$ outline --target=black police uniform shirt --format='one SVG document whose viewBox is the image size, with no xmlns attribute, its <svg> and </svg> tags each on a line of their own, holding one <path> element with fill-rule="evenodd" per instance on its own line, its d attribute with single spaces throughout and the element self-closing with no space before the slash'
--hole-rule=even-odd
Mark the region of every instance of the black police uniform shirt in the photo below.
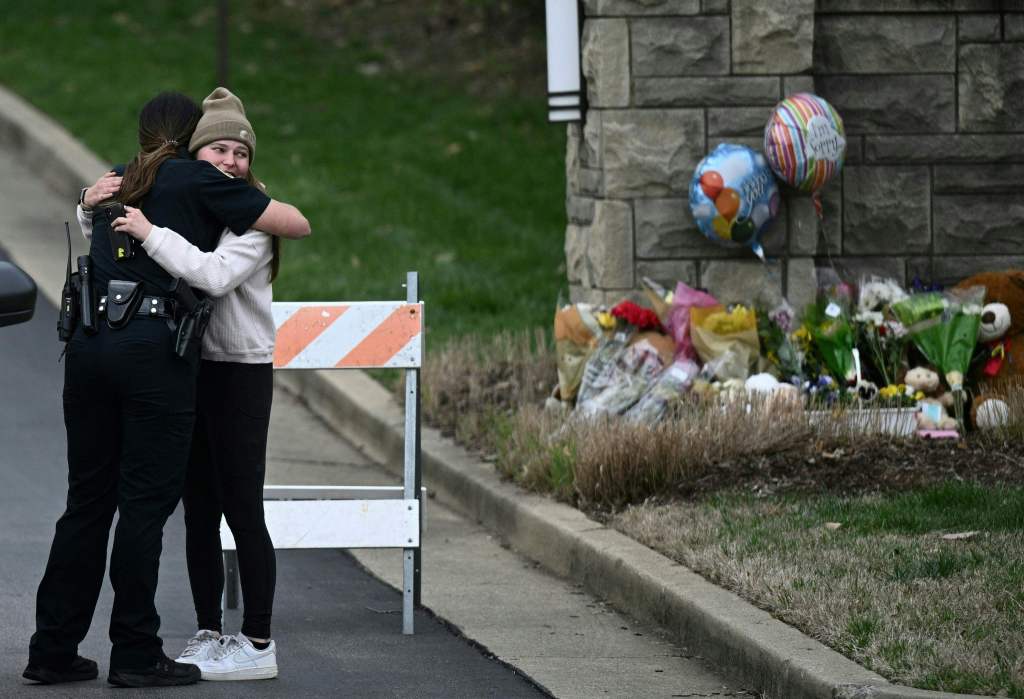
<svg viewBox="0 0 1024 699">
<path fill-rule="evenodd" d="M 229 177 L 208 162 L 179 157 L 167 160 L 159 167 L 153 186 L 143 199 L 139 208 L 153 225 L 171 228 L 205 252 L 213 251 L 225 226 L 238 235 L 245 233 L 263 213 L 271 199 L 243 179 Z M 106 294 L 108 280 L 115 279 L 144 282 L 144 295 L 166 296 L 173 277 L 148 256 L 138 241 L 134 248 L 134 257 L 126 261 L 116 262 L 110 243 L 110 223 L 106 216 L 95 216 L 90 250 L 94 290 L 98 297 Z M 124 166 L 120 165 L 113 169 L 119 175 L 123 174 Z"/>
</svg>

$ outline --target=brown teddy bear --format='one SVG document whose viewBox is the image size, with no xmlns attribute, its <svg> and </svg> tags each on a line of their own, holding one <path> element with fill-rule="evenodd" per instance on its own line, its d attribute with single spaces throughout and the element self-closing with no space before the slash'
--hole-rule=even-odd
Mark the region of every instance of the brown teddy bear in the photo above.
<svg viewBox="0 0 1024 699">
<path fill-rule="evenodd" d="M 986 290 L 986 306 L 982 314 L 979 342 L 989 353 L 989 357 L 974 377 L 977 383 L 978 395 L 974 398 L 971 410 L 972 424 L 983 429 L 996 427 L 1007 423 L 1009 410 L 1005 402 L 999 398 L 1002 386 L 1024 383 L 1024 270 L 1011 269 L 999 272 L 986 272 L 974 275 L 958 283 L 956 289 L 964 289 L 974 286 L 983 286 Z M 992 304 L 1002 304 L 1005 309 Z"/>
<path fill-rule="evenodd" d="M 919 401 L 916 416 L 918 430 L 957 430 L 957 421 L 948 415 L 947 408 L 952 406 L 952 394 L 946 392 L 940 397 L 935 397 L 941 389 L 941 381 L 938 373 L 925 367 L 916 367 L 909 370 L 905 375 L 904 382 L 914 393 L 921 392 L 927 396 Z"/>
</svg>

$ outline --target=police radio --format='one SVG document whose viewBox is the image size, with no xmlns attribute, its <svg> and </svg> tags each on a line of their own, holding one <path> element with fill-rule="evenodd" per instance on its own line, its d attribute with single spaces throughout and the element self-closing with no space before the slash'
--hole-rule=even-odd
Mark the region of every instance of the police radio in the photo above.
<svg viewBox="0 0 1024 699">
<path fill-rule="evenodd" d="M 89 335 L 97 333 L 96 306 L 93 291 L 91 265 L 91 258 L 87 255 L 77 257 L 78 275 L 78 287 L 79 315 L 84 331 Z"/>
</svg>

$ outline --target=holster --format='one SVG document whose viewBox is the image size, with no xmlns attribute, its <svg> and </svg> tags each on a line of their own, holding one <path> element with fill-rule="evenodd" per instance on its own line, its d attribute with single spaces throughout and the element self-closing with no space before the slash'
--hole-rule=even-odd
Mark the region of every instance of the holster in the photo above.
<svg viewBox="0 0 1024 699">
<path fill-rule="evenodd" d="M 138 310 L 143 298 L 143 287 L 142 282 L 133 282 L 118 280 L 109 280 L 108 285 L 106 314 L 108 326 L 112 329 L 119 329 L 128 324 Z"/>
<path fill-rule="evenodd" d="M 201 341 L 209 322 L 212 309 L 212 301 L 205 297 L 201 298 L 197 297 L 185 280 L 178 278 L 173 281 L 169 290 L 183 313 L 180 318 L 175 343 L 175 352 L 179 357 L 186 358 L 198 353 Z"/>
</svg>

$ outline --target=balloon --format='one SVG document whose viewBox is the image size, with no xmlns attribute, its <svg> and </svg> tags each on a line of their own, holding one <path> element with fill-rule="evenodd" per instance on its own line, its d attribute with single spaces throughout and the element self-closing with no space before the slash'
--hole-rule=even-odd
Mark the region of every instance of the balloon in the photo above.
<svg viewBox="0 0 1024 699">
<path fill-rule="evenodd" d="M 715 206 L 721 216 L 730 221 L 734 219 L 739 208 L 740 202 L 740 198 L 738 192 L 731 188 L 724 188 L 715 200 Z"/>
<path fill-rule="evenodd" d="M 709 239 L 719 243 L 741 243 L 749 246 L 760 258 L 765 258 L 759 241 L 775 219 L 779 206 L 779 197 L 777 184 L 764 157 L 749 147 L 735 144 L 720 144 L 699 163 L 691 181 L 689 196 L 691 211 L 699 229 Z"/>
<path fill-rule="evenodd" d="M 717 172 L 713 171 L 708 171 L 703 174 L 700 179 L 700 184 L 703 192 L 709 199 L 714 200 L 717 198 L 724 185 L 721 175 Z"/>
<path fill-rule="evenodd" d="M 732 230 L 732 224 L 724 218 L 720 216 L 716 216 L 712 222 L 713 228 L 718 236 L 726 240 L 732 240 L 731 228 Z"/>
<path fill-rule="evenodd" d="M 750 242 L 756 231 L 756 227 L 754 223 L 751 219 L 742 219 L 734 221 L 732 229 L 732 240 L 736 242 L 746 244 Z"/>
<path fill-rule="evenodd" d="M 804 192 L 816 192 L 837 174 L 843 166 L 846 149 L 846 140 L 842 118 L 826 100 L 809 93 L 796 93 L 781 101 L 775 108 L 765 127 L 763 151 L 773 172 L 786 183 Z"/>
</svg>

